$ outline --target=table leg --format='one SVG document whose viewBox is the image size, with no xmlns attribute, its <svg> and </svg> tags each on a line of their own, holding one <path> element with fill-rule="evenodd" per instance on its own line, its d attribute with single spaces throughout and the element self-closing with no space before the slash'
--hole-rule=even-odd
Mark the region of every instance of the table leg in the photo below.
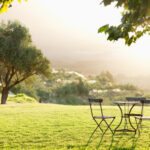
<svg viewBox="0 0 150 150">
<path fill-rule="evenodd" d="M 122 122 L 123 118 L 123 112 L 121 106 L 118 104 L 117 104 L 120 110 L 121 114 L 121 118 L 120 122 L 116 128 L 115 127 L 114 133 L 115 133 L 117 129 L 118 129 Z"/>
<path fill-rule="evenodd" d="M 131 122 L 131 120 L 130 116 L 131 118 L 130 114 L 132 110 L 135 105 L 136 104 L 133 104 L 129 112 L 129 122 L 134 131 L 136 132 L 136 130 L 134 126 L 133 126 Z"/>
</svg>

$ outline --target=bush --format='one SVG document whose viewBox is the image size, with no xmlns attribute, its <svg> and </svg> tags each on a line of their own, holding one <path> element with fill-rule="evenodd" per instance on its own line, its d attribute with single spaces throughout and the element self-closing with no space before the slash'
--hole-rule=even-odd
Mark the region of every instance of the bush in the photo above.
<svg viewBox="0 0 150 150">
<path fill-rule="evenodd" d="M 8 97 L 8 101 L 19 103 L 33 103 L 37 102 L 35 99 L 24 94 L 18 94 L 16 95 L 11 95 Z"/>
<path fill-rule="evenodd" d="M 62 104 L 77 105 L 83 105 L 88 104 L 87 97 L 82 97 L 74 95 L 66 95 L 68 96 L 64 96 L 60 98 L 59 97 L 55 97 L 55 103 Z"/>
<path fill-rule="evenodd" d="M 138 87 L 134 85 L 127 83 L 129 84 L 119 85 L 119 88 L 122 90 L 128 90 L 133 91 L 138 90 Z"/>
</svg>

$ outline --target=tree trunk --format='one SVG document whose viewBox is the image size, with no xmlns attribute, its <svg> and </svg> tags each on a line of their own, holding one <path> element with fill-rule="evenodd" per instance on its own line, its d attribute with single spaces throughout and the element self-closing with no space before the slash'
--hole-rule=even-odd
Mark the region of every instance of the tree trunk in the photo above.
<svg viewBox="0 0 150 150">
<path fill-rule="evenodd" d="M 2 92 L 1 100 L 1 104 L 6 104 L 6 102 L 8 95 L 9 90 L 7 89 L 3 89 Z"/>
</svg>

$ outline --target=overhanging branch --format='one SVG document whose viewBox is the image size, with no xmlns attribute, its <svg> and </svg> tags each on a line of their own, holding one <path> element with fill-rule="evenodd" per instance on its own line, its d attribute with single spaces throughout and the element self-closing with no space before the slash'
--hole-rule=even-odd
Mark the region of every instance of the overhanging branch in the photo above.
<svg viewBox="0 0 150 150">
<path fill-rule="evenodd" d="M 27 76 L 22 78 L 23 79 L 17 80 L 12 84 L 8 87 L 10 89 L 21 82 L 33 75 L 36 73 L 32 73 L 34 74 L 31 74 Z"/>
</svg>

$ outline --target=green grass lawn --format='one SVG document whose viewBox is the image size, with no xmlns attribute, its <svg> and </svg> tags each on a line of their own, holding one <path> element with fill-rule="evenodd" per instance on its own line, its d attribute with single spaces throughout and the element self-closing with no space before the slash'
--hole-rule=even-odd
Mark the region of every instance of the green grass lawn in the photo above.
<svg viewBox="0 0 150 150">
<path fill-rule="evenodd" d="M 89 106 L 72 106 L 49 104 L 10 104 L 6 105 L 0 105 L 0 149 L 7 149 L 32 150 L 45 149 L 49 150 L 62 149 L 72 149 L 91 150 L 98 149 L 103 150 L 107 149 L 118 150 L 140 150 L 144 149 L 146 150 L 150 149 L 150 128 L 144 128 L 142 132 L 140 138 L 138 135 L 134 136 L 134 133 L 116 133 L 113 137 L 110 131 L 106 132 L 105 136 L 101 137 L 101 133 L 98 129 L 93 138 L 89 139 L 92 132 L 96 126 L 94 122 L 91 117 Z M 120 114 L 119 109 L 115 106 L 104 106 L 104 112 L 108 115 L 113 115 L 117 116 L 117 117 L 112 126 L 113 130 L 119 122 L 119 118 Z M 150 109 L 148 106 L 145 110 L 145 115 L 150 115 Z M 150 121 L 143 122 L 143 126 L 150 126 Z M 137 107 L 135 111 L 139 111 L 140 107 Z M 104 123 L 101 127 L 105 128 Z"/>
</svg>

